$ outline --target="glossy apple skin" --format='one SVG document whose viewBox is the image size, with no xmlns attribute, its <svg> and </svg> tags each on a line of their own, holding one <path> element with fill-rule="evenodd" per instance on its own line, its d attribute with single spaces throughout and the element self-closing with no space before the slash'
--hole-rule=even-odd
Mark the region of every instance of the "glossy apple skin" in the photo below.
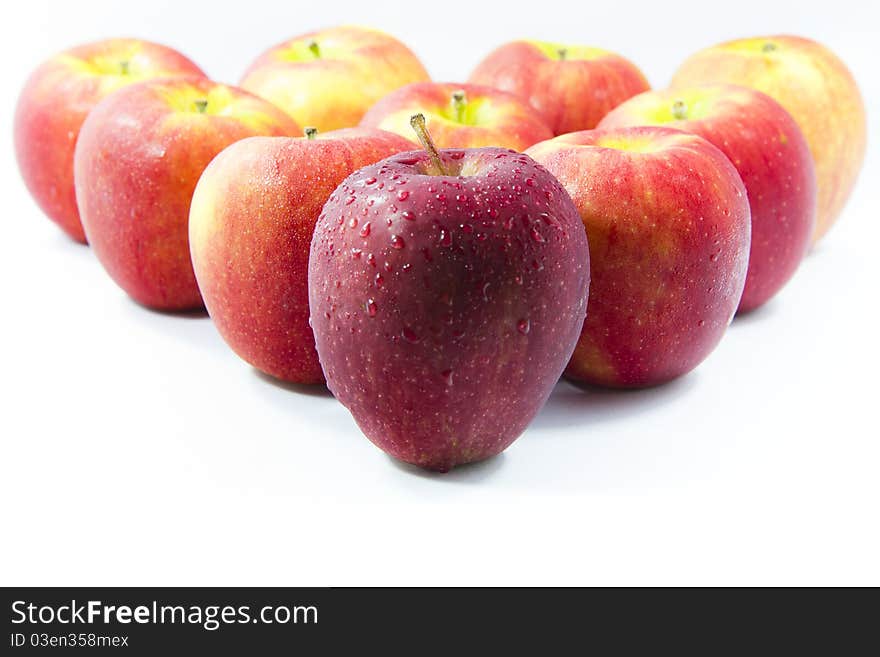
<svg viewBox="0 0 880 657">
<path fill-rule="evenodd" d="M 787 110 L 798 124 L 809 146 L 815 165 L 818 197 L 817 220 L 813 236 L 814 243 L 826 233 L 837 219 L 854 187 L 863 162 L 866 148 L 866 113 L 858 85 L 844 63 L 827 48 L 811 40 L 794 36 L 777 35 L 727 42 L 699 52 L 689 58 L 674 75 L 672 86 L 685 87 L 707 83 L 725 83 L 751 87 L 771 96 Z M 773 50 L 765 51 L 766 44 L 772 44 Z"/>
<path fill-rule="evenodd" d="M 368 438 L 393 457 L 437 472 L 500 453 L 520 435 L 546 400 L 570 356 L 583 324 L 589 280 L 589 248 L 576 208 L 557 181 L 523 154 L 496 148 L 441 151 L 450 176 L 425 175 L 428 155 L 420 151 L 394 156 L 353 174 L 331 195 L 315 228 L 309 266 L 309 301 L 318 352 L 330 390 L 345 405 Z"/>
<path fill-rule="evenodd" d="M 751 217 L 751 244 L 747 277 L 738 312 L 749 311 L 762 305 L 775 295 L 793 275 L 810 246 L 816 215 L 816 187 L 814 167 L 807 144 L 798 126 L 787 112 L 769 96 L 749 88 L 727 85 L 706 85 L 697 87 L 648 92 L 639 95 L 622 104 L 606 116 L 599 125 L 600 129 L 644 125 L 661 125 L 697 134 L 719 148 L 735 166 L 747 191 Z M 675 119 L 672 107 L 679 100 L 691 116 Z"/>
<path fill-rule="evenodd" d="M 366 111 L 381 98 L 392 91 L 409 83 L 429 80 L 429 75 L 413 52 L 396 38 L 377 30 L 355 26 L 341 26 L 305 34 L 283 42 L 263 53 L 249 68 L 240 82 L 241 87 L 272 102 L 290 114 L 300 125 L 317 127 L 321 131 L 357 126 Z M 309 51 L 308 44 L 313 41 L 318 44 L 320 58 Z"/>
<path fill-rule="evenodd" d="M 561 136 L 529 149 L 528 153 L 560 180 L 579 210 L 590 241 L 591 281 L 588 314 L 577 346 L 565 374 L 574 380 L 611 387 L 631 388 L 657 385 L 689 372 L 708 356 L 720 340 L 738 306 L 746 276 L 750 237 L 750 218 L 745 189 L 735 169 L 719 150 L 698 136 L 667 128 L 644 127 L 586 131 Z"/>
<path fill-rule="evenodd" d="M 113 280 L 140 304 L 160 310 L 200 309 L 203 305 L 191 264 L 188 240 L 188 219 L 190 203 L 198 178 L 214 156 L 235 141 L 257 135 L 301 135 L 301 129 L 286 114 L 265 101 L 243 91 L 201 78 L 177 78 L 146 82 L 120 90 L 97 105 L 84 122 L 75 152 L 75 181 L 77 198 L 85 231 L 95 254 Z M 196 100 L 208 99 L 205 113 L 197 111 Z"/>
<path fill-rule="evenodd" d="M 325 133 L 317 138 L 252 137 L 231 145 L 213 160 L 202 175 L 192 200 L 189 225 L 192 259 L 198 283 L 207 308 L 220 334 L 238 355 L 258 369 L 274 377 L 291 382 L 310 384 L 324 381 L 309 322 L 307 271 L 313 229 L 324 203 L 342 180 L 358 169 L 393 154 L 414 149 L 414 144 L 396 135 L 382 131 L 354 128 Z"/>
<path fill-rule="evenodd" d="M 79 46 L 55 55 L 40 65 L 29 77 L 19 97 L 14 117 L 14 139 L 17 161 L 26 186 L 43 212 L 72 238 L 80 242 L 86 242 L 76 203 L 73 170 L 74 149 L 82 124 L 90 110 L 102 99 L 119 88 L 151 78 L 177 76 L 204 76 L 199 67 L 179 52 L 158 44 L 134 39 L 112 39 Z M 128 62 L 128 72 L 123 75 L 121 62 Z"/>
<path fill-rule="evenodd" d="M 496 146 L 521 151 L 538 142 L 552 137 L 552 131 L 534 109 L 516 96 L 489 87 L 467 84 L 426 82 L 408 85 L 388 95 L 370 109 L 361 122 L 362 126 L 383 129 L 405 136 L 411 135 L 410 117 L 417 112 L 426 116 L 427 127 L 439 148 L 469 148 Z M 467 119 L 464 123 L 455 120 L 451 102 L 453 92 L 464 91 L 468 100 Z"/>
<path fill-rule="evenodd" d="M 600 120 L 612 109 L 632 96 L 650 89 L 647 79 L 634 64 L 622 56 L 601 49 L 521 40 L 504 44 L 492 52 L 478 65 L 469 78 L 470 83 L 493 87 L 515 94 L 535 107 L 556 135 L 595 128 Z M 564 47 L 568 53 L 565 60 L 553 55 L 553 51 Z"/>
</svg>

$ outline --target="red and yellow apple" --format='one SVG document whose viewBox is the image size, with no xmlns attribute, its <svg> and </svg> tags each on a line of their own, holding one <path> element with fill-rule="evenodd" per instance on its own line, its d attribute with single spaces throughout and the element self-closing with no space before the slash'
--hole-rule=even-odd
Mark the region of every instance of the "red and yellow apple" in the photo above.
<svg viewBox="0 0 880 657">
<path fill-rule="evenodd" d="M 751 87 L 771 96 L 787 110 L 798 124 L 808 144 L 815 164 L 818 196 L 817 219 L 813 237 L 814 243 L 826 233 L 839 216 L 854 186 L 863 162 L 866 148 L 866 117 L 864 105 L 856 82 L 844 63 L 827 48 L 811 40 L 794 36 L 777 35 L 730 41 L 699 52 L 689 58 L 674 75 L 672 87 L 686 87 L 707 83 L 725 83 Z"/>
<path fill-rule="evenodd" d="M 720 149 L 735 166 L 747 191 L 751 216 L 751 243 L 748 272 L 739 310 L 748 311 L 765 303 L 791 278 L 810 246 L 816 212 L 816 188 L 814 167 L 806 141 L 794 120 L 780 105 L 767 95 L 749 88 L 730 85 L 703 85 L 696 87 L 647 92 L 634 97 L 610 112 L 599 124 L 599 129 L 646 125 L 663 125 L 699 135 Z"/>
<path fill-rule="evenodd" d="M 391 131 L 403 136 L 411 135 L 410 117 L 421 112 L 426 118 L 428 129 L 439 148 L 459 148 L 497 146 L 520 151 L 538 142 L 553 137 L 552 132 L 535 109 L 514 95 L 486 86 L 462 84 L 425 82 L 410 84 L 388 95 L 371 108 L 363 118 L 361 125 Z"/>
<path fill-rule="evenodd" d="M 493 87 L 516 94 L 535 107 L 556 135 L 595 128 L 604 115 L 625 100 L 650 88 L 647 79 L 633 63 L 618 54 L 595 47 L 524 40 L 519 40 L 502 45 L 487 56 L 471 74 L 469 82 Z"/>
<path fill-rule="evenodd" d="M 75 145 L 83 122 L 90 111 L 99 101 L 117 89 L 152 78 L 176 76 L 203 76 L 202 71 L 185 56 L 165 46 L 135 39 L 112 39 L 79 46 L 55 55 L 41 65 L 31 74 L 22 91 L 15 110 L 14 129 L 15 152 L 25 184 L 44 213 L 76 241 L 85 242 L 85 237 L 77 209 L 74 186 L 73 163 Z"/>
<path fill-rule="evenodd" d="M 223 338 L 238 355 L 260 370 L 280 379 L 298 383 L 318 383 L 324 380 L 309 322 L 307 271 L 312 232 L 325 202 L 343 179 L 356 170 L 391 155 L 416 148 L 413 143 L 397 135 L 379 130 L 352 128 L 317 135 L 309 129 L 309 138 L 255 137 L 232 144 L 212 161 L 200 178 L 191 205 L 189 227 L 193 266 L 206 307 Z M 352 216 L 346 228 L 368 235 L 371 229 L 370 218 Z"/>
<path fill-rule="evenodd" d="M 643 387 L 662 383 L 691 371 L 716 347 L 738 307 L 746 276 L 750 237 L 750 217 L 745 188 L 735 168 L 721 151 L 699 136 L 660 126 L 574 132 L 534 146 L 526 152 L 558 178 L 577 206 L 589 239 L 591 275 L 588 312 L 579 341 L 566 371 L 568 378 L 611 387 Z"/>
<path fill-rule="evenodd" d="M 244 91 L 200 78 L 174 78 L 146 82 L 119 90 L 99 103 L 84 121 L 75 152 L 75 181 L 77 198 L 85 233 L 97 257 L 115 282 L 140 304 L 161 310 L 181 310 L 199 308 L 203 305 L 192 268 L 188 238 L 188 219 L 191 198 L 200 175 L 211 160 L 227 146 L 243 138 L 259 135 L 282 136 L 302 133 L 291 118 L 271 104 Z"/>
<path fill-rule="evenodd" d="M 315 127 L 322 131 L 356 126 L 366 111 L 383 96 L 409 83 L 428 80 L 428 74 L 418 59 L 409 48 L 393 37 L 378 30 L 355 26 L 340 26 L 295 37 L 266 51 L 251 65 L 240 82 L 242 88 L 270 101 L 285 111 L 301 125 Z"/>
</svg>

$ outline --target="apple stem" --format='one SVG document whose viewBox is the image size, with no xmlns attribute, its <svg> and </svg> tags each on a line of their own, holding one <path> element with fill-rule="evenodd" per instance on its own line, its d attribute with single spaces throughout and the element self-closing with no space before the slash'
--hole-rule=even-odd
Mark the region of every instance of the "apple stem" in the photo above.
<svg viewBox="0 0 880 657">
<path fill-rule="evenodd" d="M 762 51 L 765 52 L 771 52 L 777 50 L 778 46 L 773 42 L 768 41 L 768 42 L 763 43 L 762 47 Z"/>
<path fill-rule="evenodd" d="M 455 119 L 458 123 L 463 123 L 465 109 L 467 105 L 467 100 L 465 90 L 457 90 L 452 93 L 452 99 L 451 101 L 454 113 Z"/>
<path fill-rule="evenodd" d="M 194 101 L 194 104 L 198 113 L 205 113 L 208 103 L 207 99 L 199 99 Z"/>
<path fill-rule="evenodd" d="M 681 100 L 675 100 L 672 106 L 672 113 L 673 117 L 677 120 L 687 120 L 687 106 L 685 102 Z"/>
<path fill-rule="evenodd" d="M 314 140 L 318 133 L 318 129 L 312 126 L 308 126 L 304 128 L 304 136 L 309 140 Z"/>
<path fill-rule="evenodd" d="M 123 60 L 119 62 L 120 74 L 123 75 L 128 75 L 130 71 L 130 62 L 127 60 Z"/>
<path fill-rule="evenodd" d="M 321 56 L 319 44 L 314 39 L 308 43 L 307 47 L 311 51 L 315 58 L 320 58 Z"/>
<path fill-rule="evenodd" d="M 446 171 L 444 167 L 437 148 L 432 139 L 427 129 L 426 120 L 424 114 L 419 113 L 411 116 L 410 123 L 418 138 L 423 148 L 429 155 L 436 175 L 449 175 Z"/>
<path fill-rule="evenodd" d="M 560 61 L 565 61 L 567 57 L 567 48 L 562 47 L 557 50 L 557 54 Z"/>
</svg>

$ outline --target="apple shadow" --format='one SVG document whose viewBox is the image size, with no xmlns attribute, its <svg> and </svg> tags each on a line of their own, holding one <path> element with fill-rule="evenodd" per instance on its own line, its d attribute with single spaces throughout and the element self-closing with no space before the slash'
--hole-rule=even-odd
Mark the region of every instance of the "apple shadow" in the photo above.
<svg viewBox="0 0 880 657">
<path fill-rule="evenodd" d="M 409 475 L 443 484 L 477 484 L 492 477 L 503 466 L 506 459 L 506 454 L 502 453 L 484 460 L 457 466 L 445 473 L 427 470 L 400 460 L 386 454 L 386 458 L 399 470 Z"/>
<path fill-rule="evenodd" d="M 56 231 L 56 243 L 61 248 L 69 248 L 72 246 L 78 253 L 91 254 L 91 248 L 89 244 L 72 238 L 67 233 L 63 231 Z"/>
<path fill-rule="evenodd" d="M 210 318 L 206 310 L 200 309 L 181 311 L 165 311 L 147 307 L 126 296 L 121 302 L 125 307 L 125 312 L 140 325 L 148 327 L 151 331 L 162 334 L 187 345 L 196 350 L 225 355 L 230 353 L 230 349 L 223 340 Z"/>
<path fill-rule="evenodd" d="M 758 323 L 763 323 L 769 320 L 774 316 L 778 314 L 778 307 L 779 309 L 778 299 L 774 298 L 759 307 L 743 313 L 737 313 L 734 317 L 729 328 L 734 330 L 738 327 L 747 326 Z"/>
<path fill-rule="evenodd" d="M 126 299 L 134 306 L 156 316 L 177 319 L 192 320 L 211 319 L 205 307 L 186 310 L 167 310 L 159 309 L 144 305 L 127 295 Z"/>
<path fill-rule="evenodd" d="M 325 384 L 304 384 L 285 381 L 274 377 L 263 372 L 253 367 L 252 370 L 257 379 L 274 387 L 288 392 L 292 392 L 300 395 L 325 398 L 333 398 L 332 394 Z"/>
<path fill-rule="evenodd" d="M 643 414 L 670 402 L 696 386 L 699 376 L 697 372 L 693 372 L 667 383 L 653 387 L 633 390 L 605 388 L 579 384 L 563 379 L 558 382 L 546 403 L 530 426 L 537 428 L 565 428 L 575 426 L 587 426 L 616 421 L 629 421 L 633 416 Z"/>
</svg>

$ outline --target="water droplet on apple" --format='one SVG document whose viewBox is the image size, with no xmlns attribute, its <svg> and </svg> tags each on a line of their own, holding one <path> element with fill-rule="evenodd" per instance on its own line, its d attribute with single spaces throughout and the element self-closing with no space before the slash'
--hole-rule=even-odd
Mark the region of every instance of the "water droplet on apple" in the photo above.
<svg viewBox="0 0 880 657">
<path fill-rule="evenodd" d="M 375 277 L 375 281 L 376 287 L 381 287 L 384 283 L 384 278 L 381 273 L 377 273 Z"/>
<path fill-rule="evenodd" d="M 345 200 L 344 205 L 349 205 L 355 202 L 355 198 L 354 196 L 350 196 Z"/>
<path fill-rule="evenodd" d="M 375 177 L 371 176 L 364 180 L 366 185 L 371 185 L 375 183 L 376 183 L 377 179 Z"/>
<path fill-rule="evenodd" d="M 358 219 L 356 217 L 352 217 L 349 221 L 349 227 L 353 229 L 357 227 L 358 223 Z"/>
<path fill-rule="evenodd" d="M 402 218 L 408 221 L 415 221 L 415 215 L 413 212 L 409 211 L 404 211 L 400 214 Z"/>
<path fill-rule="evenodd" d="M 453 372 L 450 368 L 441 372 L 441 376 L 449 388 L 453 385 Z"/>
<path fill-rule="evenodd" d="M 536 242 L 541 243 L 545 242 L 545 238 L 533 227 L 530 232 L 532 239 Z"/>
<path fill-rule="evenodd" d="M 527 335 L 530 330 L 530 319 L 520 319 L 517 323 L 517 330 L 523 335 Z"/>
<path fill-rule="evenodd" d="M 366 308 L 367 312 L 370 317 L 375 317 L 377 313 L 377 307 L 376 303 L 374 299 L 371 298 L 366 301 Z"/>
<path fill-rule="evenodd" d="M 360 232 L 360 236 L 363 237 L 367 237 L 370 235 L 371 227 L 370 222 L 366 222 L 363 226 Z"/>
<path fill-rule="evenodd" d="M 415 331 L 408 327 L 404 327 L 401 334 L 407 341 L 414 344 L 419 342 L 421 338 Z"/>
<path fill-rule="evenodd" d="M 397 199 L 402 202 L 406 200 L 409 196 L 409 191 L 405 190 L 401 190 L 397 192 Z"/>
<path fill-rule="evenodd" d="M 450 247 L 452 244 L 452 237 L 451 232 L 447 231 L 445 228 L 441 228 L 439 233 L 438 244 L 442 247 Z"/>
<path fill-rule="evenodd" d="M 559 228 L 560 224 L 558 220 L 553 216 L 545 212 L 543 212 L 539 215 L 545 224 Z"/>
<path fill-rule="evenodd" d="M 391 235 L 391 244 L 393 248 L 398 249 L 402 249 L 406 246 L 403 238 L 398 235 Z"/>
</svg>

